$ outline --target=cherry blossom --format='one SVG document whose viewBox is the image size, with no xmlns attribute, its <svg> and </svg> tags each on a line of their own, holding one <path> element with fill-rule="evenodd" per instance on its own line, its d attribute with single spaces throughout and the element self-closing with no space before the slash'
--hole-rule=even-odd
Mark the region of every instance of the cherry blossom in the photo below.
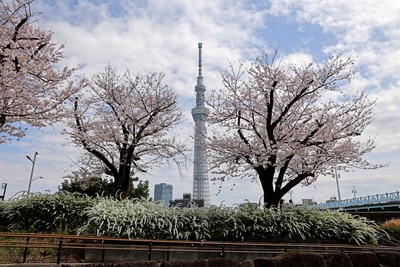
<svg viewBox="0 0 400 267">
<path fill-rule="evenodd" d="M 316 181 L 318 177 L 330 172 L 331 167 L 346 168 L 353 166 L 361 168 L 375 168 L 380 167 L 365 160 L 363 156 L 374 148 L 374 139 L 362 140 L 360 136 L 366 127 L 371 123 L 374 104 L 364 92 L 353 92 L 346 87 L 356 72 L 353 58 L 331 57 L 321 64 L 298 65 L 278 60 L 278 52 L 274 52 L 261 54 L 250 66 L 243 62 L 238 68 L 232 67 L 220 75 L 224 86 L 219 90 L 215 90 L 208 100 L 211 112 L 209 117 L 210 131 L 208 146 L 210 157 L 209 163 L 217 180 L 223 181 L 234 178 L 247 178 L 260 181 L 264 194 L 264 201 L 267 207 L 276 206 L 285 194 L 291 189 L 299 184 L 308 185 Z"/>
<path fill-rule="evenodd" d="M 2 143 L 23 137 L 28 125 L 38 127 L 44 126 L 48 123 L 54 122 L 60 114 L 57 109 L 70 95 L 80 89 L 74 86 L 72 82 L 68 80 L 74 70 L 67 67 L 60 67 L 59 63 L 64 57 L 62 52 L 63 46 L 52 42 L 52 32 L 44 30 L 35 25 L 39 14 L 32 13 L 30 6 L 32 1 L 22 0 L 4 1 L 0 0 L 0 128 L 0 143 Z"/>
<path fill-rule="evenodd" d="M 90 155 L 98 160 L 96 165 L 100 164 L 100 172 L 114 177 L 116 193 L 120 193 L 123 198 L 128 196 L 130 189 L 130 181 L 136 172 L 144 172 L 153 166 L 160 164 L 165 159 L 173 159 L 180 167 L 181 160 L 186 158 L 185 152 L 186 148 L 171 132 L 176 125 L 180 122 L 182 115 L 181 111 L 177 104 L 177 95 L 173 89 L 163 82 L 164 74 L 159 72 L 139 73 L 133 74 L 126 72 L 123 76 L 119 76 L 116 69 L 108 64 L 103 71 L 95 74 L 91 80 L 87 82 L 86 88 L 76 95 L 71 110 L 71 116 L 66 116 L 68 119 L 66 132 L 70 137 L 73 143 L 83 148 Z"/>
</svg>

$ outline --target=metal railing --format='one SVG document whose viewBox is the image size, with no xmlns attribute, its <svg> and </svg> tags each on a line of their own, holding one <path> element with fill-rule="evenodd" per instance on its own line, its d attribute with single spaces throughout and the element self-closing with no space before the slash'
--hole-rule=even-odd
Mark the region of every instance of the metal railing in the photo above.
<svg viewBox="0 0 400 267">
<path fill-rule="evenodd" d="M 349 207 L 360 206 L 376 205 L 388 203 L 400 203 L 400 192 L 396 190 L 396 192 L 380 194 L 364 196 L 359 197 L 355 198 L 347 199 L 340 201 L 330 201 L 313 205 L 321 209 L 333 209 Z"/>
<path fill-rule="evenodd" d="M 244 253 L 271 256 L 275 256 L 290 251 L 315 252 L 323 253 L 365 251 L 373 252 L 384 251 L 400 251 L 400 247 L 386 246 L 353 245 L 337 244 L 320 244 L 298 243 L 260 243 L 246 242 L 184 241 L 162 240 L 129 239 L 98 237 L 94 237 L 67 235 L 47 234 L 11 233 L 4 233 L 0 232 L 0 248 L 16 248 L 23 249 L 23 254 L 22 259 L 15 259 L 16 262 L 21 262 L 25 263 L 29 257 L 29 250 L 34 249 L 52 249 L 56 252 L 55 263 L 60 264 L 62 260 L 62 251 L 67 250 L 90 250 L 99 251 L 102 256 L 101 261 L 104 262 L 104 257 L 105 251 L 139 251 L 146 254 L 148 260 L 156 260 L 153 256 L 154 253 L 164 253 L 168 262 L 170 253 L 177 252 L 194 253 L 204 253 L 213 255 L 209 257 L 225 257 L 230 253 L 242 254 Z"/>
</svg>

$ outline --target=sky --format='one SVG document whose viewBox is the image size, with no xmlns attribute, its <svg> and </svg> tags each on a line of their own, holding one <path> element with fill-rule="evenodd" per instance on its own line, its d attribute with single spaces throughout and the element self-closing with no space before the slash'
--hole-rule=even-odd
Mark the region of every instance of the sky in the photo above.
<svg viewBox="0 0 400 267">
<path fill-rule="evenodd" d="M 53 31 L 53 41 L 65 45 L 63 65 L 78 67 L 77 77 L 84 75 L 89 76 L 103 69 L 105 65 L 110 63 L 124 71 L 158 70 L 166 72 L 166 81 L 177 90 L 185 116 L 182 128 L 188 137 L 193 136 L 193 122 L 190 113 L 195 104 L 194 88 L 197 75 L 198 43 L 203 42 L 203 76 L 208 92 L 221 86 L 218 76 L 220 69 L 226 67 L 228 63 L 254 59 L 256 54 L 272 45 L 280 47 L 280 53 L 293 63 L 320 62 L 334 54 L 356 57 L 356 64 L 359 70 L 348 88 L 354 90 L 366 90 L 370 98 L 377 101 L 372 124 L 362 133 L 366 137 L 375 137 L 377 148 L 366 157 L 377 164 L 388 164 L 387 167 L 374 170 L 362 170 L 356 169 L 340 173 L 339 186 L 342 199 L 353 198 L 353 185 L 357 196 L 361 196 L 400 191 L 400 83 L 400 2 L 396 0 L 376 1 L 354 0 L 350 1 L 290 0 L 240 0 L 236 1 L 224 0 L 203 1 L 179 0 L 91 0 L 33 0 L 32 11 L 41 13 L 38 25 L 44 29 Z M 68 142 L 68 137 L 61 134 L 61 127 L 28 130 L 26 137 L 19 141 L 0 145 L 0 183 L 7 183 L 6 199 L 27 189 L 33 164 L 26 156 L 32 159 L 37 152 L 31 192 L 56 192 L 64 177 L 77 168 L 76 159 L 81 150 Z M 232 205 L 246 201 L 259 202 L 262 196 L 261 184 L 245 179 L 223 183 L 219 193 L 219 183 L 210 182 L 211 202 L 216 205 Z M 174 165 L 165 165 L 139 177 L 150 182 L 150 193 L 152 197 L 155 184 L 165 182 L 174 185 L 174 198 L 181 198 L 183 193 L 190 193 L 192 189 L 192 166 L 190 162 L 180 175 Z M 336 180 L 329 176 L 318 178 L 316 183 L 306 187 L 299 186 L 293 189 L 291 197 L 297 203 L 306 198 L 321 202 L 337 195 Z M 191 139 L 187 138 L 189 147 L 193 146 Z"/>
</svg>

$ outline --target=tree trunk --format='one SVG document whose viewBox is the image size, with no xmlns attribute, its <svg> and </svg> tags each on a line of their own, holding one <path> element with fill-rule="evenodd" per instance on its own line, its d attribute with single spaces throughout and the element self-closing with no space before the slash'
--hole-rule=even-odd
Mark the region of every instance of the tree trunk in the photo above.
<svg viewBox="0 0 400 267">
<path fill-rule="evenodd" d="M 273 183 L 274 172 L 274 168 L 272 167 L 265 168 L 261 167 L 257 167 L 256 170 L 259 176 L 259 177 L 262 187 L 264 195 L 264 204 L 266 208 L 278 207 L 281 196 L 278 196 L 281 194 L 275 194 L 278 192 L 274 192 Z"/>
<path fill-rule="evenodd" d="M 124 199 L 130 196 L 131 187 L 130 189 L 131 184 L 130 179 L 131 179 L 130 172 L 130 164 L 126 164 L 128 165 L 125 165 L 125 172 L 122 180 L 121 191 L 121 198 Z"/>
<path fill-rule="evenodd" d="M 124 199 L 130 196 L 131 187 L 130 178 L 131 180 L 130 172 L 131 164 L 120 164 L 119 169 L 117 176 L 118 177 L 114 177 L 115 185 L 115 194 L 121 197 L 121 199 Z"/>
<path fill-rule="evenodd" d="M 127 178 L 126 175 L 123 177 L 118 177 L 121 179 L 116 179 L 114 176 L 114 180 L 120 182 L 115 182 L 114 189 L 115 187 L 115 192 L 116 196 L 118 196 L 122 199 L 124 199 L 130 196 L 130 192 L 131 190 L 130 186 L 131 186 L 129 174 Z"/>
</svg>

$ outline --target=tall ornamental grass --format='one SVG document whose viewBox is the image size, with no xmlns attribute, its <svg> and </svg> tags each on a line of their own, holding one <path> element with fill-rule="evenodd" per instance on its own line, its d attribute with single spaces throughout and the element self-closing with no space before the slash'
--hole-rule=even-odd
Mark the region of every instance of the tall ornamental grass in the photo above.
<svg viewBox="0 0 400 267">
<path fill-rule="evenodd" d="M 343 243 L 360 244 L 376 244 L 379 232 L 378 226 L 365 218 L 353 216 L 344 212 L 312 209 L 292 206 L 287 206 L 282 209 L 263 209 L 249 205 L 242 205 L 233 207 L 219 206 L 212 206 L 205 208 L 200 208 L 195 206 L 185 207 L 165 207 L 152 202 L 126 199 L 122 200 L 101 197 L 95 198 L 72 194 L 39 195 L 31 195 L 0 203 L 0 225 L 3 230 L 34 232 L 46 232 L 91 235 L 108 237 L 183 240 L 246 241 L 268 242 L 275 241 L 297 241 L 314 239 L 321 240 L 329 240 Z"/>
<path fill-rule="evenodd" d="M 263 242 L 295 239 L 300 240 L 312 239 L 327 240 L 356 244 L 377 244 L 379 229 L 376 224 L 364 218 L 358 217 L 339 211 L 323 211 L 301 207 L 287 206 L 280 210 L 270 209 L 261 209 L 249 206 L 226 207 L 226 206 L 202 208 L 195 207 L 185 208 L 175 207 L 169 208 L 150 202 L 130 200 L 122 200 L 100 199 L 96 205 L 86 211 L 85 215 L 88 219 L 87 223 L 79 229 L 80 234 L 112 237 L 158 239 L 189 240 L 220 240 L 243 241 L 258 241 Z"/>
<path fill-rule="evenodd" d="M 5 229 L 30 232 L 47 232 L 70 233 L 76 233 L 77 229 L 81 227 L 87 220 L 86 213 L 82 212 L 87 208 L 93 206 L 97 200 L 83 195 L 67 194 L 57 194 L 53 195 L 47 194 L 32 194 L 3 202 L 0 208 L 0 225 Z"/>
<path fill-rule="evenodd" d="M 134 200 L 129 200 L 101 199 L 98 204 L 87 210 L 85 214 L 89 219 L 87 223 L 80 229 L 79 234 L 114 237 L 137 238 L 189 240 L 205 240 L 211 238 L 208 234 L 208 224 L 204 219 L 206 216 L 206 210 L 195 207 L 182 209 L 178 208 L 169 208 L 150 202 Z"/>
</svg>

